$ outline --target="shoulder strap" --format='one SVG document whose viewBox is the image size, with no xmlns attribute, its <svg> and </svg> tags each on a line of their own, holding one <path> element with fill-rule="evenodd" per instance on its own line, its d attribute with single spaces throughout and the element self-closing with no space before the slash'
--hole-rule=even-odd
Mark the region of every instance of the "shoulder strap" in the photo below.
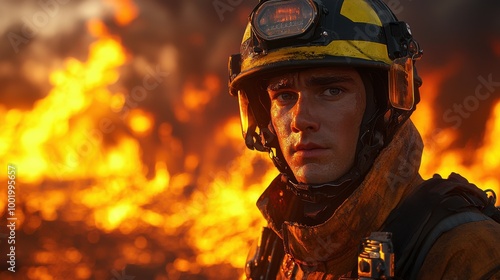
<svg viewBox="0 0 500 280">
<path fill-rule="evenodd" d="M 444 233 L 458 226 L 471 222 L 483 221 L 488 219 L 488 217 L 481 213 L 471 212 L 461 212 L 459 213 L 445 218 L 433 228 L 431 232 L 426 236 L 424 240 L 420 242 L 420 249 L 414 252 L 412 257 L 415 261 L 409 265 L 410 263 L 405 264 L 412 269 L 406 268 L 406 270 L 411 272 L 406 273 L 412 277 L 416 277 L 427 255 L 435 241 Z M 403 263 L 401 266 L 405 267 Z"/>
<path fill-rule="evenodd" d="M 267 227 L 264 227 L 261 235 L 255 247 L 252 248 L 247 258 L 245 271 L 247 279 L 256 280 L 266 280 L 275 279 L 284 256 L 284 252 L 283 243 L 280 237 L 271 229 Z"/>
<path fill-rule="evenodd" d="M 406 198 L 396 209 L 392 211 L 385 223 L 383 230 L 392 232 L 394 252 L 397 261 L 395 267 L 397 276 L 407 279 L 414 279 L 417 275 L 424 260 L 435 241 L 445 232 L 465 223 L 489 219 L 488 215 L 496 220 L 496 215 L 500 215 L 500 211 L 494 206 L 496 198 L 488 198 L 484 192 L 459 175 L 452 172 L 448 179 L 443 179 L 438 175 L 420 185 L 413 194 Z"/>
</svg>

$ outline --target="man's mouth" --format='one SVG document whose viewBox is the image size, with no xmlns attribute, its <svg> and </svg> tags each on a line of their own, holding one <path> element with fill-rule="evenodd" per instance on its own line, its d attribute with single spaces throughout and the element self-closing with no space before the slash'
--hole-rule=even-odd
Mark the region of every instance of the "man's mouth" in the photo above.
<svg viewBox="0 0 500 280">
<path fill-rule="evenodd" d="M 296 155 L 302 157 L 315 157 L 319 156 L 324 153 L 327 149 L 327 148 L 319 144 L 313 143 L 314 142 L 310 142 L 306 143 L 301 143 L 294 145 L 293 152 Z"/>
</svg>

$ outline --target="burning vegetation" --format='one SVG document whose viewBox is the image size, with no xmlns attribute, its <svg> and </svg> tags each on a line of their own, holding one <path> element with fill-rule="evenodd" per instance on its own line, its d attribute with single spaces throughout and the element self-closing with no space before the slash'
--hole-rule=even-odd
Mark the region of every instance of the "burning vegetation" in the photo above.
<svg viewBox="0 0 500 280">
<path fill-rule="evenodd" d="M 19 74 L 11 74 L 15 69 L 5 62 L 0 68 L 4 80 L 0 108 L 0 166 L 12 164 L 17 168 L 16 203 L 16 274 L 6 271 L 7 252 L 1 249 L 0 279 L 234 279 L 241 278 L 248 248 L 265 223 L 255 206 L 256 199 L 277 173 L 267 156 L 246 150 L 242 141 L 236 102 L 225 93 L 227 55 L 235 52 L 249 12 L 254 3 L 242 4 L 226 13 L 222 22 L 210 3 L 197 4 L 193 1 L 137 3 L 130 1 L 103 1 L 82 1 L 89 7 L 105 7 L 111 11 L 100 18 L 87 17 L 76 30 L 83 35 L 62 36 L 66 41 L 55 49 L 64 57 L 45 69 L 31 61 L 29 55 L 59 39 L 44 35 L 35 36 L 25 43 L 18 41 L 19 54 L 10 61 L 25 63 Z M 450 103 L 461 104 L 468 116 L 455 111 L 461 123 L 456 127 L 444 126 L 446 109 L 439 111 L 439 95 L 447 81 L 453 81 L 457 71 L 466 67 L 466 61 L 454 58 L 439 66 L 428 63 L 419 70 L 424 82 L 421 102 L 412 118 L 421 132 L 426 146 L 421 171 L 425 179 L 436 173 L 446 176 L 451 172 L 458 172 L 482 188 L 500 192 L 500 148 L 496 139 L 500 134 L 500 113 L 499 86 L 488 82 L 500 80 L 499 73 L 475 73 L 477 85 L 484 85 L 478 95 L 474 95 L 475 86 Z M 486 125 L 474 143 L 467 142 L 468 118 L 479 111 L 486 112 Z M 500 59 L 500 36 L 493 38 L 489 47 L 494 60 Z M 7 219 L 7 191 L 0 192 L 0 212 L 3 222 Z M 56 21 L 58 16 L 82 5 L 66 1 L 51 19 Z M 1 229 L 0 243 L 6 246 L 7 229 Z M 8 177 L 2 176 L 0 182 L 6 187 Z M 2 50 L 3 54 L 12 53 L 8 45 Z M 29 76 L 27 85 L 21 84 L 23 76 Z"/>
</svg>

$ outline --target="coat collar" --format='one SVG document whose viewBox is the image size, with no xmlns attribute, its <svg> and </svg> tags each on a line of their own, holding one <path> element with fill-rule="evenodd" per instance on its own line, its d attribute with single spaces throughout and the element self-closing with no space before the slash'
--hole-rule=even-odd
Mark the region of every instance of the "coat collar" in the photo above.
<svg viewBox="0 0 500 280">
<path fill-rule="evenodd" d="M 293 205 L 294 195 L 286 191 L 285 183 L 278 178 L 274 180 L 259 199 L 257 205 L 273 230 L 284 240 L 285 250 L 305 271 L 321 271 L 340 276 L 351 270 L 356 260 L 359 245 L 362 239 L 380 228 L 388 215 L 396 206 L 404 195 L 414 187 L 421 183 L 422 179 L 418 173 L 423 147 L 422 139 L 412 122 L 408 120 L 398 131 L 390 144 L 379 155 L 362 183 L 336 210 L 332 216 L 322 224 L 309 226 L 287 221 L 289 205 Z"/>
</svg>

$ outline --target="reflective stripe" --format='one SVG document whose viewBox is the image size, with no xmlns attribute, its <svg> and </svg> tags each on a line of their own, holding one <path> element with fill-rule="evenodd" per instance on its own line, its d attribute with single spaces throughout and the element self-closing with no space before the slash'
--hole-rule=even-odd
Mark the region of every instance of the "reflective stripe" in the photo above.
<svg viewBox="0 0 500 280">
<path fill-rule="evenodd" d="M 382 62 L 389 64 L 392 62 L 388 56 L 386 45 L 376 42 L 349 40 L 336 40 L 325 46 L 309 46 L 285 48 L 274 51 L 272 51 L 265 55 L 247 57 L 242 62 L 242 72 L 258 67 L 275 63 L 280 62 L 303 60 L 305 61 L 310 60 L 322 59 L 328 56 L 348 57 Z M 369 53 L 362 52 L 368 50 L 371 52 Z"/>
<path fill-rule="evenodd" d="M 373 24 L 375 25 L 382 26 L 382 24 L 379 17 L 372 7 L 364 0 L 344 0 L 340 13 L 342 15 L 354 22 L 363 23 Z"/>
<path fill-rule="evenodd" d="M 251 35 L 251 31 L 252 27 L 250 22 L 249 22 L 246 27 L 243 37 L 241 44 L 243 44 L 246 40 L 250 39 Z"/>
</svg>

